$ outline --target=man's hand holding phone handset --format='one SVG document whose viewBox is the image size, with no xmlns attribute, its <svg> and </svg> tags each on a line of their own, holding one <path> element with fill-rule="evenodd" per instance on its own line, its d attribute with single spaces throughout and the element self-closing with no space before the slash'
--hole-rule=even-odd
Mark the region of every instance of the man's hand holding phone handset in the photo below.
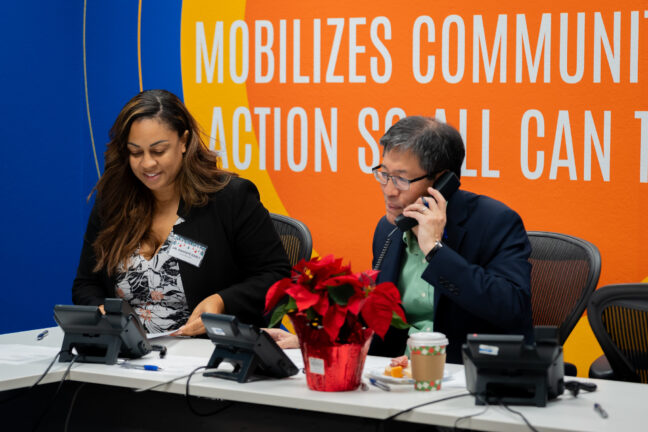
<svg viewBox="0 0 648 432">
<path fill-rule="evenodd" d="M 430 196 L 418 198 L 414 203 L 407 206 L 403 212 L 403 216 L 414 218 L 419 223 L 411 229 L 417 237 L 419 246 L 424 255 L 427 255 L 437 243 L 441 241 L 446 222 L 446 211 L 447 201 L 439 191 L 429 186 L 427 191 Z"/>
<path fill-rule="evenodd" d="M 441 241 L 446 223 L 446 213 L 447 201 L 460 186 L 460 179 L 451 171 L 446 171 L 436 180 L 433 186 L 426 189 L 430 197 L 421 197 L 404 209 L 403 213 L 396 218 L 395 223 L 403 232 L 412 229 L 418 240 L 419 246 L 427 261 L 431 260 L 438 250 L 443 246 Z"/>
</svg>

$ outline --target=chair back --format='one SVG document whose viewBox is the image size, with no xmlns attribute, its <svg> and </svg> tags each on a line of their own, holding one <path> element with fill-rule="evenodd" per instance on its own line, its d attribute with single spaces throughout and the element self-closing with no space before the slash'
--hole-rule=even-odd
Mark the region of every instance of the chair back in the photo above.
<svg viewBox="0 0 648 432">
<path fill-rule="evenodd" d="M 557 326 L 560 345 L 565 342 L 586 308 L 589 298 L 596 288 L 599 279 L 601 267 L 601 258 L 597 247 L 585 240 L 565 234 L 537 231 L 529 231 L 528 235 L 532 250 L 529 261 L 532 265 L 531 278 L 531 291 L 533 326 Z"/>
<path fill-rule="evenodd" d="M 310 231 L 305 224 L 293 218 L 279 214 L 269 213 L 274 224 L 276 230 L 280 237 L 292 267 L 302 259 L 310 259 L 312 251 L 312 239 Z"/>
<path fill-rule="evenodd" d="M 625 381 L 648 383 L 648 282 L 637 284 L 621 284 L 604 286 L 595 291 L 589 302 L 587 313 L 590 325 L 612 369 L 615 379 Z"/>
</svg>

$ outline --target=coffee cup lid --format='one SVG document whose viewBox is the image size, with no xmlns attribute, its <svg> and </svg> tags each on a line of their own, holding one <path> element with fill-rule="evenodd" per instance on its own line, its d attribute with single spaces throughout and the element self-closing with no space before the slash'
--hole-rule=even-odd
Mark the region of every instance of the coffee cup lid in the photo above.
<svg viewBox="0 0 648 432">
<path fill-rule="evenodd" d="M 409 343 L 417 344 L 418 345 L 422 344 L 439 345 L 448 345 L 448 340 L 446 336 L 442 333 L 438 332 L 418 332 L 410 335 Z"/>
</svg>

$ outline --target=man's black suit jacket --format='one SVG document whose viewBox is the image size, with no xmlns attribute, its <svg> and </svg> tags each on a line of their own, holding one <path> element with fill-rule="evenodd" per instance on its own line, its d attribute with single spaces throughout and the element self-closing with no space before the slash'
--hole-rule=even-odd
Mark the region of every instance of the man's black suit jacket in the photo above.
<svg viewBox="0 0 648 432">
<path fill-rule="evenodd" d="M 528 342 L 533 341 L 530 289 L 531 265 L 528 260 L 531 250 L 526 231 L 520 216 L 502 203 L 488 197 L 465 191 L 459 190 L 448 201 L 446 229 L 442 240 L 445 246 L 435 254 L 421 276 L 424 280 L 434 286 L 434 331 L 442 332 L 448 337 L 447 362 L 462 363 L 461 347 L 469 333 L 523 334 Z M 391 232 L 391 241 L 384 255 L 377 282 L 391 281 L 397 284 L 405 249 L 402 239 L 403 233 L 383 217 L 376 227 L 373 242 L 374 267 Z M 384 341 L 374 338 L 370 354 L 396 357 L 404 353 L 407 331 L 390 328 Z"/>
</svg>

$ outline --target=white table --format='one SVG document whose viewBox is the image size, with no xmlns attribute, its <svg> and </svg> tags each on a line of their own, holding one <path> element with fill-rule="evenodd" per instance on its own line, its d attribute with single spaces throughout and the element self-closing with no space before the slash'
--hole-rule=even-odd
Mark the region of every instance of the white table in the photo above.
<svg viewBox="0 0 648 432">
<path fill-rule="evenodd" d="M 463 365 L 446 365 L 455 379 L 444 382 L 442 391 L 435 392 L 417 392 L 408 387 L 394 386 L 394 391 L 386 392 L 371 386 L 366 391 L 338 392 L 319 392 L 308 390 L 302 373 L 286 379 L 257 381 L 244 384 L 197 374 L 192 377 L 190 389 L 192 395 L 253 404 L 265 407 L 279 407 L 380 420 L 385 419 L 411 407 L 426 402 L 466 393 L 461 381 Z M 598 380 L 588 380 L 596 382 L 598 389 L 594 394 L 581 391 L 576 399 L 567 392 L 543 408 L 528 406 L 511 406 L 522 413 L 536 429 L 543 431 L 643 431 L 648 417 L 648 385 Z M 213 350 L 213 344 L 207 339 L 179 339 L 167 337 L 154 341 L 168 346 L 168 353 L 166 359 L 159 359 L 156 352 L 134 362 L 154 363 L 163 367 L 164 371 L 156 372 L 128 369 L 115 365 L 85 364 L 74 364 L 67 379 L 74 381 L 128 388 L 148 387 L 187 373 L 198 366 L 206 364 Z M 60 347 L 62 340 L 62 333 L 59 328 L 51 328 L 47 337 L 40 341 L 35 340 L 39 330 L 0 335 L 0 349 L 9 346 L 29 352 L 35 347 L 50 351 L 50 357 L 14 364 L 0 363 L 0 391 L 30 387 L 43 372 Z M 485 408 L 477 405 L 471 395 L 420 407 L 399 416 L 400 425 L 405 426 L 409 423 L 418 423 L 452 427 L 458 418 L 481 412 Z M 530 430 L 520 417 L 499 406 L 491 406 L 481 415 L 460 421 L 460 428 L 492 431 L 521 431 Z M 69 364 L 56 362 L 42 384 L 60 381 Z M 186 379 L 159 387 L 156 391 L 184 395 Z M 365 370 L 384 367 L 389 360 L 379 357 L 368 357 Z M 610 414 L 605 420 L 594 411 L 593 406 L 596 401 Z M 301 360 L 298 350 L 288 350 L 288 354 L 300 368 Z"/>
</svg>

